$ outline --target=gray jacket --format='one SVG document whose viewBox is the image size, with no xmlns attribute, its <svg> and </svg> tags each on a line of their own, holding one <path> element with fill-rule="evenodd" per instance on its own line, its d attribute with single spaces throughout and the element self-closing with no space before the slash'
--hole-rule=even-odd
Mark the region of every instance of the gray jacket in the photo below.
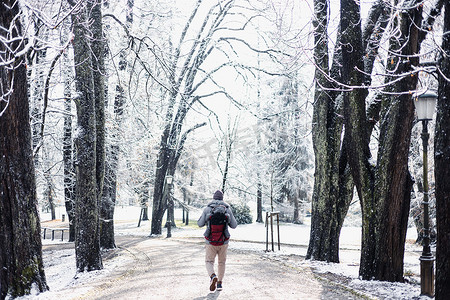
<svg viewBox="0 0 450 300">
<path fill-rule="evenodd" d="M 207 227 L 204 233 L 204 237 L 208 237 L 210 232 L 210 227 L 207 223 L 211 214 L 213 208 L 218 205 L 224 205 L 226 208 L 226 214 L 228 218 L 228 223 L 225 227 L 224 234 L 227 239 L 230 237 L 230 234 L 228 228 L 229 227 L 233 228 L 233 229 L 237 227 L 237 222 L 235 218 L 229 205 L 225 202 L 221 200 L 213 200 L 205 207 L 202 214 L 197 222 L 198 226 L 201 227 L 207 225 Z M 228 243 L 228 239 L 227 241 L 226 239 L 225 244 Z M 208 239 L 206 242 L 209 243 Z"/>
</svg>

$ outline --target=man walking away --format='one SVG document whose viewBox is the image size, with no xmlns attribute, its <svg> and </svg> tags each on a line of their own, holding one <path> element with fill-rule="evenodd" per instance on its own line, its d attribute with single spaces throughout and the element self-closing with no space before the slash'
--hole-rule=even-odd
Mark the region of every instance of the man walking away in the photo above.
<svg viewBox="0 0 450 300">
<path fill-rule="evenodd" d="M 210 291 L 214 291 L 217 283 L 217 290 L 222 290 L 222 281 L 224 276 L 227 251 L 230 234 L 227 227 L 235 228 L 238 226 L 229 204 L 223 201 L 223 193 L 219 190 L 214 193 L 213 199 L 204 209 L 202 214 L 197 222 L 199 227 L 207 226 L 206 230 L 204 234 L 206 241 L 206 249 L 205 262 L 207 271 L 210 278 Z M 218 256 L 218 274 L 216 275 L 214 271 L 215 256 Z"/>
</svg>

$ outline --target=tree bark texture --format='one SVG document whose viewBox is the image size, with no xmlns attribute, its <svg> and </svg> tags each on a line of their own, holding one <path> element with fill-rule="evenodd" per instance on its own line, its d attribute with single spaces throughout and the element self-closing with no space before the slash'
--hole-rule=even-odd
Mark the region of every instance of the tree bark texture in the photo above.
<svg viewBox="0 0 450 300">
<path fill-rule="evenodd" d="M 138 189 L 139 198 L 142 211 L 142 219 L 143 221 L 147 221 L 149 220 L 148 213 L 149 193 L 150 189 L 150 181 L 147 177 Z"/>
<path fill-rule="evenodd" d="M 351 200 L 347 192 L 353 189 L 348 187 L 349 173 L 346 166 L 346 159 L 343 167 L 340 163 L 341 153 L 341 136 L 343 128 L 342 109 L 342 98 L 340 94 L 331 90 L 333 86 L 327 76 L 340 80 L 340 72 L 337 66 L 341 64 L 341 50 L 338 45 L 335 50 L 333 65 L 329 70 L 327 23 L 328 1 L 314 1 L 315 7 L 315 16 L 314 27 L 315 43 L 314 56 L 316 64 L 316 71 L 315 75 L 316 83 L 315 87 L 313 121 L 313 142 L 315 157 L 315 167 L 310 239 L 307 254 L 307 259 L 334 262 L 339 262 L 339 240 L 340 230 Z M 340 37 L 340 28 L 338 35 Z"/>
<path fill-rule="evenodd" d="M 87 28 L 89 21 L 88 7 L 83 6 L 78 13 L 72 15 L 72 20 L 74 24 L 74 34 L 73 45 L 74 49 L 75 71 L 76 88 L 78 96 L 77 99 L 77 116 L 78 123 L 76 143 L 77 150 L 76 169 L 77 176 L 76 185 L 75 218 L 76 216 L 76 235 L 75 240 L 76 260 L 77 270 L 80 272 L 102 269 L 102 261 L 100 247 L 99 207 L 97 190 L 98 186 L 97 182 L 96 161 L 96 122 L 94 81 L 91 52 L 89 41 L 86 36 Z"/>
<path fill-rule="evenodd" d="M 0 68 L 0 78 L 1 82 L 0 117 L 0 299 L 4 299 L 8 294 L 13 297 L 29 294 L 32 288 L 36 288 L 41 292 L 48 289 L 43 266 L 39 216 L 37 208 L 35 173 L 32 150 L 32 139 L 30 123 L 27 76 L 24 57 L 19 55 L 14 58 L 15 54 L 23 50 L 25 42 L 21 39 L 22 31 L 19 14 L 19 4 L 14 1 L 1 0 L 0 5 L 0 23 L 2 40 L 0 44 L 0 54 L 2 62 L 11 60 L 11 64 Z"/>
<path fill-rule="evenodd" d="M 349 161 L 354 181 L 362 204 L 363 222 L 362 252 L 361 256 L 360 273 L 361 278 L 394 281 L 403 281 L 403 258 L 412 183 L 407 167 L 414 108 L 408 91 L 415 90 L 417 80 L 416 76 L 407 76 L 387 89 L 397 96 L 385 96 L 382 102 L 379 144 L 377 164 L 375 168 L 370 164 L 369 140 L 371 127 L 367 120 L 365 109 L 366 90 L 360 88 L 344 95 L 344 114 L 346 121 L 346 137 L 348 136 Z M 349 86 L 361 86 L 364 81 L 363 75 L 359 71 L 363 66 L 363 52 L 359 45 L 363 44 L 361 32 L 357 28 L 358 19 L 353 18 L 359 13 L 358 5 L 352 1 L 342 0 L 341 5 L 341 26 L 347 29 L 342 39 L 347 48 L 343 50 L 343 82 Z M 418 59 L 413 57 L 408 60 L 402 59 L 419 53 L 418 29 L 421 24 L 421 6 L 414 9 L 402 11 L 399 26 L 401 36 L 391 40 L 390 48 L 392 55 L 389 59 L 389 64 L 395 66 L 395 77 L 411 70 L 411 65 L 417 65 Z M 359 31 L 351 32 L 352 28 Z"/>
<path fill-rule="evenodd" d="M 93 79 L 94 87 L 95 106 L 96 138 L 96 168 L 97 196 L 100 209 L 100 246 L 104 248 L 115 248 L 114 239 L 113 220 L 114 206 L 115 202 L 109 201 L 104 201 L 106 197 L 103 197 L 106 168 L 105 164 L 106 154 L 105 105 L 106 107 L 106 90 L 105 77 L 107 76 L 105 67 L 106 43 L 104 34 L 103 36 L 101 3 L 98 1 L 93 1 L 90 8 L 92 21 L 91 27 L 93 38 L 91 42 L 92 50 Z M 115 189 L 111 194 L 115 197 Z M 111 164 L 117 163 L 117 160 Z"/>
<path fill-rule="evenodd" d="M 41 128 L 43 115 L 43 104 L 44 86 L 45 76 L 44 72 L 45 68 L 43 62 L 45 61 L 47 53 L 47 49 L 43 48 L 36 51 L 35 58 L 33 65 L 34 73 L 34 77 L 37 80 L 33 80 L 31 84 L 33 93 L 32 102 L 30 105 L 31 109 L 31 117 L 32 139 L 32 145 L 35 167 L 37 169 L 39 169 L 39 150 L 43 142 L 43 132 L 41 132 Z M 44 27 L 41 21 L 37 21 L 39 27 Z M 42 45 L 37 44 L 37 47 L 41 47 Z"/>
<path fill-rule="evenodd" d="M 165 178 L 167 174 L 168 167 L 169 163 L 169 151 L 167 143 L 170 129 L 166 127 L 162 136 L 158 157 L 156 170 L 155 175 L 152 216 L 151 227 L 151 235 L 160 235 L 162 232 L 162 220 L 166 206 L 165 199 L 163 199 L 163 193 Z"/>
<path fill-rule="evenodd" d="M 437 110 L 435 134 L 435 153 L 434 157 L 435 161 L 436 201 L 437 227 L 436 267 L 435 300 L 442 300 L 447 299 L 450 294 L 450 84 L 449 80 L 450 76 L 450 37 L 448 33 L 450 30 L 450 4 L 447 0 L 445 4 L 444 25 L 444 30 L 447 34 L 443 36 L 442 50 L 446 53 L 442 55 L 440 63 L 441 76 L 439 76 L 439 86 Z"/>
<path fill-rule="evenodd" d="M 155 174 L 155 182 L 153 198 L 153 207 L 152 216 L 151 235 L 158 235 L 162 233 L 162 218 L 167 207 L 167 199 L 164 199 L 164 185 L 166 176 L 174 176 L 177 164 L 183 150 L 188 134 L 196 129 L 206 125 L 206 123 L 198 124 L 181 134 L 181 124 L 178 126 L 177 117 L 181 114 L 187 113 L 187 106 L 182 111 L 178 111 L 177 116 L 173 122 L 173 127 L 170 121 L 167 125 L 162 137 L 157 163 L 157 166 Z M 165 120 L 169 120 L 170 108 Z"/>
<path fill-rule="evenodd" d="M 312 201 L 311 229 L 309 245 L 306 258 L 309 259 L 327 261 L 334 261 L 329 252 L 329 244 L 325 245 L 329 240 L 329 228 L 330 222 L 323 219 L 331 214 L 324 212 L 333 206 L 329 206 L 329 198 L 327 186 L 329 178 L 328 155 L 329 148 L 328 143 L 328 113 L 330 104 L 330 100 L 325 89 L 329 84 L 323 73 L 329 74 L 329 67 L 328 46 L 327 39 L 328 1 L 320 0 L 314 1 L 314 8 L 315 18 L 313 22 L 314 28 L 314 39 L 315 43 L 314 54 L 315 64 L 316 62 L 314 105 L 312 134 L 315 157 L 315 163 L 314 186 Z"/>
<path fill-rule="evenodd" d="M 96 168 L 97 196 L 100 202 L 103 189 L 104 178 L 105 170 L 105 103 L 106 99 L 105 94 L 105 80 L 106 74 L 105 65 L 106 43 L 102 28 L 102 19 L 101 4 L 98 0 L 88 1 L 90 8 L 92 22 L 90 26 L 93 35 L 91 39 L 93 76 L 94 89 L 95 109 L 96 139 Z"/>
<path fill-rule="evenodd" d="M 72 128 L 72 109 L 71 88 L 70 86 L 73 79 L 72 68 L 68 62 L 68 55 L 64 54 L 63 58 L 64 74 L 64 109 L 65 113 L 64 118 L 63 143 L 63 152 L 64 174 L 64 193 L 66 213 L 67 213 L 69 222 L 69 242 L 74 242 L 75 240 L 74 211 L 75 191 L 74 184 L 75 186 L 75 174 L 73 157 Z"/>
<path fill-rule="evenodd" d="M 115 248 L 114 228 L 114 224 L 113 220 L 116 200 L 117 178 L 120 150 L 120 129 L 123 121 L 124 109 L 126 100 L 125 89 L 123 83 L 123 79 L 126 75 L 125 71 L 127 66 L 127 60 L 123 51 L 120 55 L 120 60 L 118 64 L 120 77 L 115 89 L 116 92 L 113 111 L 114 115 L 114 123 L 109 133 L 110 143 L 106 153 L 105 175 L 100 213 L 101 221 L 101 237 L 100 242 L 102 248 L 107 249 Z M 98 69 L 99 75 L 105 72 L 104 59 L 106 42 L 101 29 L 101 13 L 99 5 L 96 14 L 100 21 L 97 25 L 97 35 L 103 42 L 97 43 L 96 48 L 97 55 L 102 57 L 98 62 Z M 131 28 L 133 21 L 133 12 L 134 0 L 127 0 L 126 15 L 126 28 Z"/>
<path fill-rule="evenodd" d="M 362 237 L 360 271 L 360 276 L 373 269 L 375 242 L 375 208 L 373 204 L 373 193 L 372 189 L 373 175 L 372 169 L 369 163 L 370 156 L 368 128 L 365 107 L 365 99 L 367 94 L 367 90 L 361 89 L 354 89 L 343 94 L 344 99 L 345 139 L 347 151 L 347 156 L 353 180 L 357 188 L 358 195 L 361 202 L 362 220 Z M 358 70 L 364 69 L 363 60 L 363 49 L 362 32 L 359 23 L 360 18 L 359 5 L 353 1 L 343 0 L 341 3 L 341 27 L 345 29 L 342 34 L 342 82 L 349 86 L 361 86 L 364 79 L 362 75 Z"/>
<path fill-rule="evenodd" d="M 48 203 L 48 207 L 50 210 L 51 216 L 51 220 L 55 220 L 56 216 L 55 205 L 53 197 L 54 193 L 54 186 L 52 178 L 49 170 L 44 170 L 45 187 L 43 195 L 45 200 L 46 199 Z M 44 155 L 44 159 L 47 160 L 48 158 L 46 154 L 46 150 L 45 148 L 43 149 Z"/>
<path fill-rule="evenodd" d="M 403 282 L 403 266 L 404 250 L 409 212 L 412 187 L 413 182 L 408 169 L 408 161 L 412 128 L 414 117 L 414 107 L 411 96 L 408 92 L 416 89 L 417 81 L 417 76 L 406 76 L 401 80 L 391 87 L 393 92 L 400 94 L 392 97 L 385 97 L 382 102 L 380 132 L 377 165 L 375 176 L 375 188 L 374 199 L 377 206 L 377 230 L 375 259 L 376 269 L 375 278 L 379 280 Z M 417 1 L 417 8 L 402 11 L 399 25 L 401 36 L 399 40 L 391 41 L 391 51 L 396 56 L 391 58 L 397 66 L 395 72 L 398 75 L 411 71 L 413 66 L 417 66 L 419 62 L 416 56 L 420 51 L 419 31 L 422 21 L 422 8 Z M 408 60 L 402 59 L 409 56 Z"/>
<path fill-rule="evenodd" d="M 256 197 L 257 209 L 256 214 L 257 212 L 256 222 L 261 223 L 263 223 L 263 213 L 262 215 L 263 209 L 263 190 L 262 177 L 260 169 L 260 165 L 258 161 L 256 173 Z M 260 128 L 262 128 L 260 119 L 258 119 L 257 124 L 258 131 L 256 134 L 256 143 L 257 155 L 259 156 L 263 150 L 262 149 L 261 136 L 260 132 Z M 258 77 L 258 101 L 257 105 L 258 111 L 260 108 L 260 91 L 259 74 Z"/>
<path fill-rule="evenodd" d="M 116 248 L 114 234 L 114 213 L 116 200 L 117 180 L 117 175 L 119 148 L 117 145 L 111 145 L 106 153 L 107 161 L 105 165 L 105 176 L 100 208 L 100 245 L 102 249 L 111 249 Z"/>
<path fill-rule="evenodd" d="M 256 196 L 257 204 L 257 215 L 256 222 L 261 223 L 263 223 L 262 212 L 262 184 L 260 176 L 261 176 L 259 172 L 257 172 L 257 192 Z"/>
</svg>

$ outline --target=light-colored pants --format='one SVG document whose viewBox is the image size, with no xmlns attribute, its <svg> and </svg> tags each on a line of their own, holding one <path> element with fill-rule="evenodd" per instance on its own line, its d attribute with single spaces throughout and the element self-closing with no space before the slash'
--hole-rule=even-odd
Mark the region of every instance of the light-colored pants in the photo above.
<svg viewBox="0 0 450 300">
<path fill-rule="evenodd" d="M 215 246 L 208 244 L 206 244 L 206 249 L 205 262 L 207 271 L 209 276 L 210 276 L 214 273 L 214 266 L 216 254 L 218 257 L 218 274 L 217 272 L 218 281 L 222 281 L 225 271 L 225 267 L 227 252 L 228 244 L 221 245 L 219 246 Z"/>
</svg>

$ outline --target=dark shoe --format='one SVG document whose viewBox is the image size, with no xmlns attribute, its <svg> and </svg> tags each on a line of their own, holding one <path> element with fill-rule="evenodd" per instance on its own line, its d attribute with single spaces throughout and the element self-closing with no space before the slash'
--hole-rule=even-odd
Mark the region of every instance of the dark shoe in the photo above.
<svg viewBox="0 0 450 300">
<path fill-rule="evenodd" d="M 217 291 L 221 291 L 222 289 L 222 283 L 223 282 L 219 281 L 217 283 Z"/>
<path fill-rule="evenodd" d="M 211 276 L 210 287 L 210 291 L 214 291 L 216 288 L 216 284 L 218 279 L 215 274 L 212 274 Z"/>
</svg>

